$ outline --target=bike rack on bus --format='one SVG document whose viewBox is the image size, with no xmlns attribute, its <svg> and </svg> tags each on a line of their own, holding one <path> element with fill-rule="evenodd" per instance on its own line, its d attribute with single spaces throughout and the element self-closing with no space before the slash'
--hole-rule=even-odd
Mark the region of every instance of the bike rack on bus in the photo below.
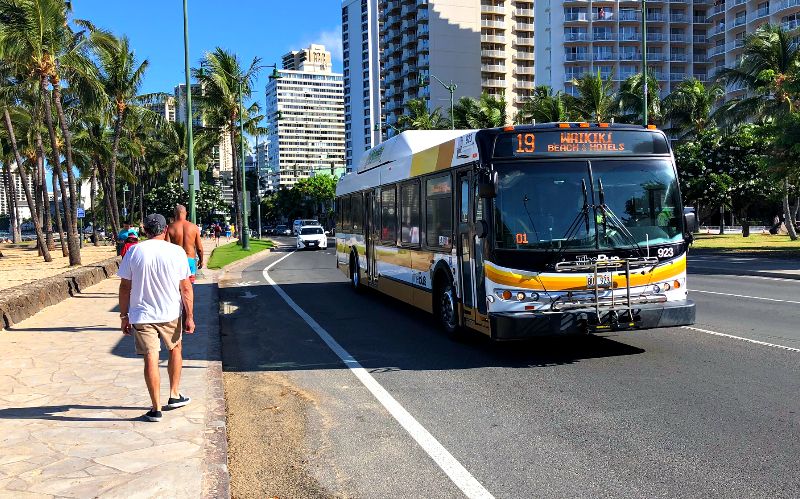
<svg viewBox="0 0 800 499">
<path fill-rule="evenodd" d="M 593 287 L 587 287 L 587 291 L 592 293 L 592 300 L 584 300 L 576 299 L 570 302 L 552 303 L 557 310 L 567 310 L 594 307 L 597 324 L 591 325 L 594 330 L 613 330 L 620 329 L 619 321 L 627 312 L 627 324 L 624 326 L 630 328 L 635 326 L 635 318 L 633 305 L 649 303 L 662 303 L 667 300 L 666 295 L 660 294 L 631 296 L 630 276 L 632 268 L 636 270 L 655 267 L 658 263 L 658 259 L 654 257 L 639 257 L 641 258 L 582 260 L 567 262 L 560 262 L 555 265 L 556 272 L 588 272 L 593 274 Z M 621 302 L 614 296 L 614 275 L 625 275 L 625 299 Z M 601 306 L 608 309 L 609 320 L 610 324 L 602 324 L 600 310 Z M 598 275 L 606 273 L 610 274 L 610 284 L 603 284 L 599 282 Z M 606 290 L 610 290 L 610 298 L 601 298 L 600 293 Z M 623 308 L 622 316 L 617 312 Z"/>
</svg>

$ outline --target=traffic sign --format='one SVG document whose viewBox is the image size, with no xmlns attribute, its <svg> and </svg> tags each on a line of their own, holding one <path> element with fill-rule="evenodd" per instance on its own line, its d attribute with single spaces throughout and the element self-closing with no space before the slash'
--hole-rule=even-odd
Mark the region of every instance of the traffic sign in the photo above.
<svg viewBox="0 0 800 499">
<path fill-rule="evenodd" d="M 85 212 L 84 208 L 77 208 L 77 218 L 81 219 L 84 218 L 85 218 Z"/>
</svg>

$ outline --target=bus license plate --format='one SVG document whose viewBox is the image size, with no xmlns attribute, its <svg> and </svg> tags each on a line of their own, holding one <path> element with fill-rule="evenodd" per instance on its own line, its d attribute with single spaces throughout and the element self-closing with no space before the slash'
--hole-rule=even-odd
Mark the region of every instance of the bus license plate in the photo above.
<svg viewBox="0 0 800 499">
<path fill-rule="evenodd" d="M 609 274 L 597 274 L 597 280 L 598 282 L 597 287 L 611 287 L 612 283 L 612 276 Z M 587 287 L 594 288 L 595 286 L 595 275 L 588 275 L 587 278 Z"/>
</svg>

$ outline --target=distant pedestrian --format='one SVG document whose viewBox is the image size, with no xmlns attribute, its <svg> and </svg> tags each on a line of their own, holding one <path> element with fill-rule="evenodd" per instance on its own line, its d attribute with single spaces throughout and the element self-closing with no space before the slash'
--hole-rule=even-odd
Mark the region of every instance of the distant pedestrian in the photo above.
<svg viewBox="0 0 800 499">
<path fill-rule="evenodd" d="M 195 329 L 193 317 L 193 290 L 189 278 L 191 274 L 185 253 L 182 248 L 166 241 L 167 222 L 162 215 L 153 214 L 146 217 L 143 228 L 148 239 L 130 248 L 120 265 L 118 275 L 121 279 L 119 291 L 119 303 L 122 333 L 126 335 L 133 335 L 136 353 L 144 356 L 144 376 L 151 400 L 151 409 L 144 415 L 145 419 L 155 422 L 161 420 L 159 357 L 160 339 L 170 351 L 168 365 L 170 392 L 168 402 L 162 409 L 169 410 L 187 405 L 191 400 L 179 392 L 182 363 L 182 331 L 192 335 Z"/>
<path fill-rule="evenodd" d="M 213 234 L 216 242 L 215 246 L 219 246 L 220 237 L 221 239 L 222 228 L 219 223 L 215 223 L 212 229 L 213 230 Z"/>
<path fill-rule="evenodd" d="M 120 252 L 120 256 L 124 258 L 125 256 L 132 246 L 138 244 L 138 237 L 136 233 L 130 232 Z"/>
<path fill-rule="evenodd" d="M 187 220 L 187 211 L 185 206 L 178 204 L 174 210 L 175 221 L 169 225 L 167 233 L 167 241 L 177 245 L 184 249 L 192 275 L 190 279 L 194 284 L 197 270 L 203 266 L 203 259 L 204 253 L 202 243 L 198 226 Z"/>
<path fill-rule="evenodd" d="M 230 240 L 232 233 L 232 226 L 228 225 L 226 225 L 225 234 L 228 242 Z"/>
</svg>

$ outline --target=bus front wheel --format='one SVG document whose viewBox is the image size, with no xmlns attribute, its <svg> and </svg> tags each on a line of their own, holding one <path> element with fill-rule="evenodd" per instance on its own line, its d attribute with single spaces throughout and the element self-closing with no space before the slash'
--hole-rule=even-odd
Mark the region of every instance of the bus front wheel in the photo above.
<svg viewBox="0 0 800 499">
<path fill-rule="evenodd" d="M 459 329 L 457 315 L 457 309 L 455 291 L 452 283 L 449 278 L 444 280 L 437 287 L 435 312 L 437 321 L 442 328 L 449 336 L 454 337 L 458 336 Z"/>
<path fill-rule="evenodd" d="M 357 256 L 351 254 L 349 266 L 350 285 L 352 289 L 358 292 L 361 291 L 360 273 Z"/>
</svg>

